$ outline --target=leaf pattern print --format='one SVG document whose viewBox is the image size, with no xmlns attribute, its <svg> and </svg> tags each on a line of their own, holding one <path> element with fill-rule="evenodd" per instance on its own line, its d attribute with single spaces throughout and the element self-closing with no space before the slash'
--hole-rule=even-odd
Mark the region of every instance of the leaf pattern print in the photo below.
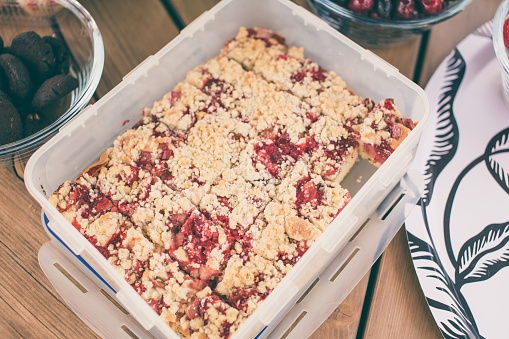
<svg viewBox="0 0 509 339">
<path fill-rule="evenodd" d="M 464 299 L 460 292 L 455 287 L 453 282 L 443 268 L 432 246 L 407 231 L 408 241 L 413 262 L 420 280 L 425 279 L 435 281 L 432 290 L 427 289 L 425 294 L 429 306 L 447 314 L 439 319 L 438 325 L 444 337 L 448 339 L 471 338 L 482 338 L 479 332 L 469 309 L 464 307 Z M 425 274 L 425 278 L 420 276 Z"/>
<path fill-rule="evenodd" d="M 500 161 L 503 159 L 508 159 L 509 153 L 509 128 L 502 131 L 493 137 L 486 148 L 485 157 L 486 164 L 490 173 L 500 186 L 509 194 L 509 161 Z"/>
<path fill-rule="evenodd" d="M 426 163 L 424 172 L 425 186 L 424 192 L 421 203 L 428 206 L 433 193 L 433 187 L 437 177 L 440 173 L 454 156 L 458 147 L 459 133 L 457 124 L 453 110 L 453 102 L 465 74 L 466 64 L 460 52 L 456 48 L 448 60 L 446 74 L 446 82 L 438 104 L 436 133 L 434 137 L 432 151 Z"/>
<path fill-rule="evenodd" d="M 504 267 L 509 266 L 509 222 L 498 224 L 492 224 L 488 226 L 479 233 L 467 241 L 460 250 L 458 258 L 458 266 L 456 272 L 456 288 L 460 289 L 463 284 L 471 282 L 486 280 L 491 277 Z"/>
</svg>

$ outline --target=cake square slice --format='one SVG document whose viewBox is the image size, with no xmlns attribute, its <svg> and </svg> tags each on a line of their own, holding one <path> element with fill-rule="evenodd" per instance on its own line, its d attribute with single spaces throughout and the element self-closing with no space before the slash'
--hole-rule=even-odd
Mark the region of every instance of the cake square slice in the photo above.
<svg viewBox="0 0 509 339">
<path fill-rule="evenodd" d="M 382 165 L 407 136 L 410 131 L 415 127 L 415 123 L 410 119 L 406 119 L 400 112 L 392 99 L 387 99 L 378 103 L 369 113 L 360 126 L 358 126 L 358 131 L 360 135 L 360 144 L 359 153 L 361 157 L 378 167 Z"/>
<path fill-rule="evenodd" d="M 80 176 L 73 182 L 64 182 L 55 193 L 50 196 L 49 201 L 76 229 L 80 230 L 92 223 L 102 215 L 110 211 L 114 206 L 111 200 L 109 199 L 95 187 L 95 177 L 91 177 L 86 174 Z"/>
<path fill-rule="evenodd" d="M 273 201 L 267 205 L 265 209 L 255 222 L 251 225 L 246 237 L 250 250 L 254 253 L 272 262 L 279 271 L 285 274 L 295 265 L 300 258 L 323 232 L 316 227 L 309 221 L 298 215 L 297 210 L 293 208 L 288 204 Z"/>
<path fill-rule="evenodd" d="M 301 159 L 307 163 L 312 172 L 322 176 L 325 180 L 336 181 L 340 182 L 353 166 L 358 158 L 359 136 L 350 125 L 340 124 L 328 117 L 322 116 L 316 122 L 312 124 L 308 132 L 309 136 L 299 140 L 295 146 L 291 151 L 296 153 L 290 153 L 297 159 Z"/>
<path fill-rule="evenodd" d="M 115 140 L 112 147 L 108 149 L 108 155 L 111 163 L 121 163 L 149 170 L 158 162 L 167 160 L 171 158 L 177 146 L 182 139 L 171 132 L 167 126 L 161 123 L 153 123 L 141 124 L 136 126 L 132 129 L 126 131 Z"/>
<path fill-rule="evenodd" d="M 195 209 L 180 229 L 172 229 L 167 241 L 168 245 L 167 250 L 171 257 L 178 262 L 181 268 L 193 277 L 213 285 L 227 262 L 233 242 L 228 230 L 220 225 L 209 220 L 201 213 Z"/>
<path fill-rule="evenodd" d="M 228 168 L 232 167 L 239 159 L 240 153 L 247 147 L 248 141 L 256 136 L 256 131 L 250 124 L 231 117 L 227 112 L 206 116 L 195 125 L 189 132 L 187 139 L 187 145 L 205 152 L 210 155 L 216 160 L 220 161 Z"/>
<path fill-rule="evenodd" d="M 200 211 L 213 221 L 218 223 L 231 230 L 238 230 L 242 235 L 247 230 L 271 199 L 267 191 L 267 187 L 262 187 L 259 183 L 246 181 L 242 176 L 237 175 L 234 170 L 225 170 L 218 181 L 213 184 L 209 193 L 202 198 L 199 205 Z"/>
<path fill-rule="evenodd" d="M 277 184 L 291 169 L 295 163 L 295 159 L 281 151 L 274 142 L 268 139 L 252 139 L 248 144 L 245 150 L 241 152 L 239 162 L 233 169 L 238 176 L 242 176 L 248 181 L 259 184 L 266 184 L 270 188 Z"/>
<path fill-rule="evenodd" d="M 155 101 L 152 108 L 146 108 L 143 113 L 144 117 L 143 123 L 156 122 L 161 123 L 168 127 L 168 129 L 177 135 L 185 135 L 189 130 L 200 118 L 207 114 L 210 103 L 210 97 L 192 85 L 185 83 L 179 83 L 172 91 L 166 94 L 159 101 Z"/>
<path fill-rule="evenodd" d="M 219 282 L 214 290 L 217 294 L 226 300 L 228 304 L 237 309 L 242 317 L 247 317 L 252 314 L 269 294 L 274 289 L 284 276 L 270 261 L 256 254 L 247 254 L 243 255 L 235 254 L 229 260 L 223 273 L 219 278 Z"/>
<path fill-rule="evenodd" d="M 225 169 L 229 168 L 230 164 L 223 162 L 223 159 L 214 158 L 214 155 L 194 147 L 187 145 L 182 145 L 174 150 L 173 157 L 165 161 L 160 162 L 154 169 L 153 174 L 159 177 L 170 187 L 176 191 L 179 191 L 195 205 L 198 205 L 203 196 L 209 192 L 211 184 L 218 178 Z"/>
<path fill-rule="evenodd" d="M 237 35 L 225 44 L 221 51 L 221 54 L 240 63 L 244 67 L 249 70 L 252 70 L 256 62 L 262 62 L 259 60 L 264 60 L 276 57 L 282 54 L 285 54 L 288 49 L 284 38 L 271 30 L 262 28 L 249 28 L 241 27 Z"/>
<path fill-rule="evenodd" d="M 288 174 L 277 188 L 277 200 L 295 210 L 298 216 L 307 220 L 320 230 L 324 231 L 331 222 L 348 203 L 351 199 L 350 193 L 336 182 L 325 180 L 320 176 L 312 173 L 304 162 L 298 161 L 292 171 Z"/>
</svg>

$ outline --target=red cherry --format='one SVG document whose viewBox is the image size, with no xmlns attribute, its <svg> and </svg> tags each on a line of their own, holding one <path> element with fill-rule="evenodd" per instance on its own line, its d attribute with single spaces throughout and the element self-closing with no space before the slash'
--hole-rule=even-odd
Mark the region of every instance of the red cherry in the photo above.
<svg viewBox="0 0 509 339">
<path fill-rule="evenodd" d="M 430 15 L 435 15 L 441 12 L 443 8 L 444 0 L 420 0 L 420 4 L 424 13 Z"/>
<path fill-rule="evenodd" d="M 503 38 L 505 47 L 509 49 L 509 18 L 507 18 L 504 23 L 503 28 Z"/>
<path fill-rule="evenodd" d="M 406 19 L 404 20 L 412 19 L 418 16 L 418 14 L 415 8 L 415 0 L 397 0 L 396 11 L 396 17 L 400 19 Z"/>
<path fill-rule="evenodd" d="M 374 4 L 374 0 L 349 0 L 348 7 L 351 10 L 357 13 L 364 14 L 362 13 L 367 13 L 373 9 Z"/>
</svg>

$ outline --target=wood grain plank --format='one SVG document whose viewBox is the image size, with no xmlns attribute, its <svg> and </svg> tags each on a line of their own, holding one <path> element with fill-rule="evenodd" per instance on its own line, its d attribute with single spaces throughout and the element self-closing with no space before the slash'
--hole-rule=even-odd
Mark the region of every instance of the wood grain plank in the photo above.
<svg viewBox="0 0 509 339">
<path fill-rule="evenodd" d="M 423 88 L 425 86 L 436 69 L 444 59 L 453 49 L 456 45 L 478 27 L 489 20 L 493 18 L 495 12 L 502 0 L 473 0 L 471 4 L 462 12 L 456 16 L 446 21 L 435 26 L 430 33 L 428 45 L 422 69 L 420 84 Z"/>
<path fill-rule="evenodd" d="M 441 334 L 433 319 L 421 289 L 410 258 L 410 254 L 406 239 L 405 229 L 402 227 L 384 253 L 380 260 L 379 274 L 376 283 L 364 333 L 364 338 L 442 338 Z"/>
<path fill-rule="evenodd" d="M 186 25 L 191 22 L 204 12 L 208 10 L 218 3 L 220 0 L 196 0 L 192 1 L 184 0 L 162 0 L 164 1 L 168 1 L 177 12 L 177 13 Z M 309 6 L 306 0 L 293 0 L 293 2 L 309 10 Z"/>
<path fill-rule="evenodd" d="M 62 301 L 40 268 L 38 263 L 37 254 L 40 247 L 49 240 L 42 227 L 40 220 L 40 207 L 28 193 L 22 181 L 18 179 L 13 171 L 5 168 L 0 168 L 0 178 L 3 183 L 0 187 L 0 260 L 0 312 L 3 319 L 0 323 L 0 333 L 12 333 L 14 337 L 34 338 L 39 337 L 57 337 L 61 338 L 96 337 L 93 333 Z"/>
<path fill-rule="evenodd" d="M 421 40 L 421 37 L 417 37 L 417 38 L 395 47 L 389 48 L 370 48 L 371 51 L 398 69 L 400 73 L 409 78 L 412 79 L 414 74 Z"/>
<path fill-rule="evenodd" d="M 106 55 L 103 76 L 96 92 L 101 97 L 121 81 L 123 77 L 142 61 L 159 50 L 180 33 L 169 16 L 164 7 L 159 0 L 147 0 L 143 1 L 131 0 L 112 0 L 104 1 L 84 0 L 80 3 L 89 11 L 96 21 L 103 38 Z"/>
<path fill-rule="evenodd" d="M 361 280 L 345 299 L 323 323 L 310 337 L 311 339 L 334 338 L 351 339 L 356 338 L 361 317 L 362 311 L 362 307 L 365 297 L 370 275 L 370 271 L 369 270 Z"/>
</svg>

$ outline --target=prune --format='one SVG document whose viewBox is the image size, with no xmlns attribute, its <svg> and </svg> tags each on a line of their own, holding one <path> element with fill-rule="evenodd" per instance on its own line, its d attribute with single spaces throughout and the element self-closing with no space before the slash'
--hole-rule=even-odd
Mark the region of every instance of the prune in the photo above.
<svg viewBox="0 0 509 339">
<path fill-rule="evenodd" d="M 28 136 L 42 129 L 51 123 L 68 108 L 67 100 L 55 101 L 64 97 L 78 86 L 78 80 L 68 75 L 70 67 L 70 54 L 64 42 L 52 36 L 40 37 L 36 32 L 30 31 L 18 34 L 12 41 L 10 46 L 5 46 L 1 37 L 0 40 L 0 102 L 5 100 L 8 104 L 1 103 L 3 110 L 11 110 L 13 106 L 17 114 L 9 113 L 11 117 L 15 115 L 15 121 L 20 121 L 20 133 L 16 132 L 16 140 L 24 136 Z M 41 115 L 41 111 L 46 112 L 46 116 Z M 0 134 L 4 133 L 0 125 Z M 5 120 L 0 120 L 1 124 Z"/>
<path fill-rule="evenodd" d="M 44 36 L 43 39 L 45 42 L 51 46 L 55 60 L 55 74 L 67 74 L 69 71 L 70 63 L 69 59 L 69 54 L 67 49 L 65 45 L 61 40 L 51 36 Z"/>
<path fill-rule="evenodd" d="M 16 141 L 22 137 L 22 125 L 20 117 L 16 109 L 13 104 L 9 101 L 5 99 L 0 99 L 0 145 L 7 144 Z"/>
<path fill-rule="evenodd" d="M 42 115 L 36 112 L 27 115 L 24 125 L 24 136 L 26 137 L 36 133 L 37 132 L 41 130 L 48 125 L 46 121 Z"/>
<path fill-rule="evenodd" d="M 11 102 L 12 104 L 12 98 L 10 98 L 10 96 L 5 92 L 1 90 L 0 91 L 0 100 L 7 100 Z"/>
<path fill-rule="evenodd" d="M 47 80 L 42 84 L 34 95 L 32 102 L 32 106 L 37 109 L 40 109 L 46 106 L 50 103 L 54 101 L 63 97 L 78 87 L 78 80 L 72 76 L 66 75 L 57 75 Z"/>
<path fill-rule="evenodd" d="M 27 99 L 31 93 L 32 89 L 32 81 L 28 70 L 26 66 L 22 63 L 20 59 L 10 54 L 0 54 L 0 67 L 4 72 L 6 76 L 10 93 L 14 94 L 18 99 L 23 100 Z"/>
<path fill-rule="evenodd" d="M 32 31 L 27 31 L 29 32 L 20 33 L 12 40 L 10 48 L 12 54 L 18 57 L 23 61 L 24 61 L 30 70 L 34 78 L 40 83 L 53 75 L 55 62 L 55 56 L 54 58 L 52 47 L 47 43 L 36 33 Z"/>
</svg>

